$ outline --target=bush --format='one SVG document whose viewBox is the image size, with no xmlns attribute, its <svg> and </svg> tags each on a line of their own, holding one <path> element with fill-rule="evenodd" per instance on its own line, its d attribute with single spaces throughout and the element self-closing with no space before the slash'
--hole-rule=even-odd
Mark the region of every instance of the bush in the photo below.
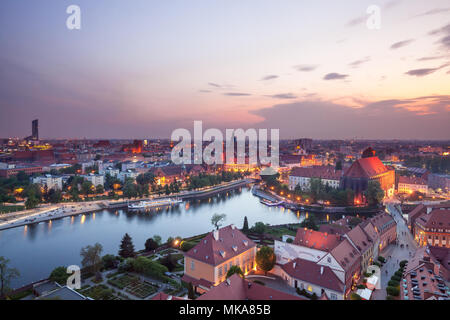
<svg viewBox="0 0 450 320">
<path fill-rule="evenodd" d="M 362 300 L 361 296 L 359 296 L 359 295 L 355 293 L 351 293 L 350 298 L 352 300 Z"/>
<path fill-rule="evenodd" d="M 147 258 L 140 256 L 132 261 L 133 270 L 138 273 L 140 273 L 153 278 L 162 280 L 168 278 L 164 275 L 167 271 L 168 273 L 168 268 L 165 266 L 151 260 Z"/>
<path fill-rule="evenodd" d="M 110 254 L 108 254 L 102 257 L 102 259 L 103 265 L 105 269 L 111 269 L 117 267 L 118 263 L 118 262 L 115 256 Z"/>
<path fill-rule="evenodd" d="M 287 238 L 286 242 L 289 243 L 293 243 L 293 239 L 291 238 Z"/>
<path fill-rule="evenodd" d="M 180 246 L 180 249 L 185 252 L 186 252 L 190 250 L 197 245 L 195 244 L 197 243 L 190 241 L 183 241 Z"/>
<path fill-rule="evenodd" d="M 391 280 L 388 282 L 388 286 L 395 287 L 397 287 L 401 284 L 397 281 L 395 280 Z"/>
<path fill-rule="evenodd" d="M 373 265 L 375 265 L 379 267 L 383 266 L 380 264 L 382 263 L 377 262 L 373 262 Z"/>
<path fill-rule="evenodd" d="M 396 270 L 395 275 L 401 278 L 403 276 L 403 272 L 399 271 L 397 271 Z"/>
<path fill-rule="evenodd" d="M 402 260 L 399 265 L 400 265 L 401 268 L 404 268 L 406 265 L 408 261 L 406 260 Z"/>
<path fill-rule="evenodd" d="M 127 272 L 131 271 L 133 268 L 133 264 L 134 260 L 133 258 L 130 258 L 126 259 L 119 263 L 118 270 L 120 273 Z"/>
<path fill-rule="evenodd" d="M 391 296 L 392 295 L 387 295 L 386 300 L 395 300 L 395 297 Z"/>
<path fill-rule="evenodd" d="M 395 297 L 399 296 L 400 292 L 399 288 L 390 286 L 389 285 L 386 289 L 387 294 Z"/>
<path fill-rule="evenodd" d="M 384 257 L 380 256 L 378 257 L 378 261 L 382 262 L 383 263 L 387 262 L 386 261 L 386 259 Z"/>
<path fill-rule="evenodd" d="M 401 277 L 397 276 L 398 275 L 394 275 L 391 277 L 391 281 L 392 280 L 399 282 L 401 281 Z"/>
<path fill-rule="evenodd" d="M 52 281 L 56 282 L 61 285 L 66 285 L 69 275 L 67 272 L 67 268 L 63 266 L 62 266 L 55 268 L 51 273 L 49 279 Z"/>
<path fill-rule="evenodd" d="M 361 289 L 365 289 L 366 287 L 366 286 L 361 284 L 356 286 L 358 287 L 356 288 Z"/>
</svg>

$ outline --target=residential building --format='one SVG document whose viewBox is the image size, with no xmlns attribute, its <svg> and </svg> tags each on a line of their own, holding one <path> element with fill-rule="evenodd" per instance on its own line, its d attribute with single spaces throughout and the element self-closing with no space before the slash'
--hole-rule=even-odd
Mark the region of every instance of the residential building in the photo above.
<svg viewBox="0 0 450 320">
<path fill-rule="evenodd" d="M 249 239 L 233 225 L 231 225 L 209 233 L 193 248 L 185 253 L 184 266 L 185 267 L 183 281 L 192 283 L 197 292 L 203 292 L 209 290 L 212 286 L 216 286 L 225 280 L 228 270 L 233 266 L 239 266 L 245 274 L 255 269 L 256 245 L 253 241 Z"/>
<path fill-rule="evenodd" d="M 397 226 L 395 220 L 388 214 L 383 212 L 369 219 L 369 221 L 373 226 L 379 237 L 378 253 L 380 253 L 390 244 L 397 240 Z"/>
<path fill-rule="evenodd" d="M 92 183 L 95 187 L 100 186 L 98 185 L 104 186 L 104 176 L 99 174 L 91 174 L 93 173 L 86 175 L 81 176 L 84 178 L 88 181 Z"/>
<path fill-rule="evenodd" d="M 430 211 L 423 213 L 417 218 L 415 219 L 414 232 L 414 238 L 420 246 L 428 246 L 426 245 L 450 248 L 450 209 L 442 208 L 435 208 Z"/>
<path fill-rule="evenodd" d="M 318 166 L 314 167 L 307 167 L 309 168 L 297 167 L 293 168 L 289 176 L 289 189 L 294 190 L 298 186 L 303 190 L 309 190 L 310 186 L 311 179 L 316 178 L 321 180 L 323 184 L 333 188 L 339 188 L 342 171 L 336 171 L 334 167 L 326 166 Z"/>
<path fill-rule="evenodd" d="M 450 190 L 450 175 L 442 174 L 434 174 L 434 173 L 428 175 L 428 184 L 429 188 L 436 190 L 440 189 L 444 192 L 449 192 Z"/>
<path fill-rule="evenodd" d="M 448 288 L 444 279 L 440 276 L 441 263 L 436 261 L 431 247 L 422 247 L 417 250 L 412 258 L 406 264 L 400 286 L 400 296 L 402 300 L 449 300 Z M 448 251 L 445 255 L 448 263 Z"/>
<path fill-rule="evenodd" d="M 419 192 L 425 194 L 429 193 L 428 192 L 428 188 L 427 181 L 426 181 L 421 178 L 412 177 L 404 176 L 400 176 L 398 180 L 398 184 L 397 191 L 399 193 L 406 193 L 410 194 L 414 192 Z"/>
<path fill-rule="evenodd" d="M 361 271 L 364 272 L 368 269 L 367 268 L 373 261 L 374 256 L 373 255 L 373 241 L 366 233 L 360 225 L 354 226 L 354 228 L 344 235 L 352 244 L 355 248 L 356 247 L 361 256 Z"/>
<path fill-rule="evenodd" d="M 48 190 L 54 189 L 55 190 L 62 190 L 62 177 L 59 176 L 45 175 L 43 176 L 36 177 L 31 179 L 33 184 L 38 184 L 42 187 L 47 189 Z"/>
</svg>

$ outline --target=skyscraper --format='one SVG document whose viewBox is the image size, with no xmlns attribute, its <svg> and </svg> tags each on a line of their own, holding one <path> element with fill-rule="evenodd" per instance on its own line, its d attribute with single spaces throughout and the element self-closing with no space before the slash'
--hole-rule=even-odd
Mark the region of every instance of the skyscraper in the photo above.
<svg viewBox="0 0 450 320">
<path fill-rule="evenodd" d="M 32 121 L 32 139 L 35 140 L 39 140 L 38 119 Z"/>
</svg>

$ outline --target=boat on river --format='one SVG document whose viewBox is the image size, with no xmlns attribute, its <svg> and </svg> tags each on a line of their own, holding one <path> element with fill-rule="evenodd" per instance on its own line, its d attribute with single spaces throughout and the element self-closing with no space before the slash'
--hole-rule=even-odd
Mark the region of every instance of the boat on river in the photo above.
<svg viewBox="0 0 450 320">
<path fill-rule="evenodd" d="M 141 201 L 137 203 L 128 204 L 128 209 L 133 210 L 141 210 L 146 209 L 163 207 L 176 205 L 183 202 L 183 201 L 179 199 L 168 198 L 166 199 L 158 199 L 147 201 Z"/>
</svg>

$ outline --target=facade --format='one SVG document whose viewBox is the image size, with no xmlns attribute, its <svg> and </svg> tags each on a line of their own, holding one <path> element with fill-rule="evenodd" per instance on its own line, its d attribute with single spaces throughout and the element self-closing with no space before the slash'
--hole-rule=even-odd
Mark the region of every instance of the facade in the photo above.
<svg viewBox="0 0 450 320">
<path fill-rule="evenodd" d="M 17 175 L 18 173 L 22 171 L 26 173 L 28 175 L 30 175 L 43 172 L 43 167 L 41 166 L 18 166 L 12 165 L 14 166 L 9 166 L 8 168 L 0 169 L 0 177 L 9 178 L 9 177 Z"/>
<path fill-rule="evenodd" d="M 397 192 L 400 193 L 408 193 L 410 194 L 414 192 L 419 192 L 425 194 L 429 193 L 428 192 L 428 186 L 426 181 L 420 178 L 410 177 L 404 176 L 400 176 L 398 182 Z"/>
<path fill-rule="evenodd" d="M 417 250 L 412 258 L 407 262 L 400 286 L 400 296 L 402 300 L 448 300 L 449 296 L 445 280 L 441 275 L 442 263 L 438 261 L 433 253 L 434 249 L 431 247 L 422 247 Z M 444 254 L 447 259 L 444 261 L 448 263 L 448 249 L 444 249 L 447 250 Z"/>
<path fill-rule="evenodd" d="M 414 231 L 414 238 L 420 246 L 428 246 L 426 245 L 441 247 L 450 248 L 450 209 L 442 208 L 437 208 L 432 210 L 427 213 L 423 213 L 415 220 Z"/>
<path fill-rule="evenodd" d="M 366 233 L 361 226 L 358 225 L 352 229 L 352 230 L 345 234 L 345 237 L 351 242 L 354 247 L 356 247 L 361 256 L 361 267 L 362 273 L 366 271 L 368 266 L 372 263 L 374 258 L 373 253 L 374 248 L 373 247 L 372 240 Z"/>
<path fill-rule="evenodd" d="M 230 225 L 210 233 L 204 238 L 193 248 L 185 253 L 184 266 L 185 268 L 182 280 L 186 282 L 191 282 L 198 292 L 204 291 L 225 281 L 228 270 L 233 266 L 239 266 L 245 274 L 256 268 L 255 262 L 256 252 L 256 244 L 247 237 L 233 225 Z"/>
<path fill-rule="evenodd" d="M 375 154 L 375 150 L 369 148 L 364 151 L 361 159 L 359 159 L 352 164 L 344 173 L 340 185 L 341 189 L 352 189 L 355 193 L 356 200 L 364 201 L 364 192 L 368 187 L 369 181 L 379 181 L 381 188 L 385 191 L 385 196 L 389 197 L 394 194 L 395 184 L 395 170 L 391 170 L 386 167 Z"/>
<path fill-rule="evenodd" d="M 32 183 L 40 185 L 42 187 L 47 188 L 47 190 L 52 190 L 50 189 L 58 190 L 62 190 L 62 177 L 60 177 L 49 175 L 43 175 L 45 176 L 41 176 L 33 178 L 32 179 Z"/>
<path fill-rule="evenodd" d="M 84 175 L 83 178 L 90 182 L 96 187 L 99 185 L 104 186 L 104 176 L 102 175 L 90 174 L 88 175 Z"/>
<path fill-rule="evenodd" d="M 378 253 L 382 251 L 391 243 L 395 242 L 397 239 L 397 226 L 395 220 L 391 216 L 386 213 L 382 213 L 372 217 L 369 221 L 373 226 L 379 237 Z"/>
<path fill-rule="evenodd" d="M 310 168 L 297 167 L 293 168 L 289 176 L 289 189 L 294 190 L 298 186 L 303 190 L 308 190 L 310 187 L 310 182 L 312 178 L 317 178 L 321 179 L 323 184 L 329 186 L 333 188 L 339 188 L 342 171 L 338 170 L 337 172 L 333 167 L 325 166 L 319 166 L 317 167 L 308 167 Z"/>
</svg>

